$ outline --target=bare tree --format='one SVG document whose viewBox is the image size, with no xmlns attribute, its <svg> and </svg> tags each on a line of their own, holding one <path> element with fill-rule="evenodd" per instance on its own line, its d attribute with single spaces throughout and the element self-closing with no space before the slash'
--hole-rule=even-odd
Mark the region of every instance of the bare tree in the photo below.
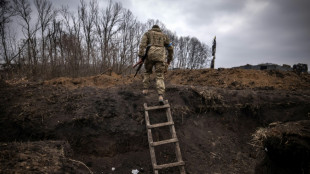
<svg viewBox="0 0 310 174">
<path fill-rule="evenodd" d="M 91 63 L 90 60 L 92 46 L 94 38 L 92 34 L 94 23 L 97 11 L 97 6 L 98 6 L 95 0 L 91 0 L 89 4 L 89 10 L 88 8 L 84 1 L 85 0 L 81 0 L 81 8 L 80 6 L 78 11 L 79 15 L 79 18 L 82 22 L 83 33 L 84 33 L 86 44 L 86 62 L 88 66 Z M 92 63 L 95 63 L 95 60 L 93 60 Z"/>
<path fill-rule="evenodd" d="M 109 51 L 112 51 L 113 47 L 114 47 L 112 41 L 113 36 L 116 35 L 119 30 L 118 23 L 121 22 L 121 13 L 122 7 L 120 3 L 114 3 L 110 0 L 105 10 L 101 11 L 101 16 L 99 17 L 98 15 L 98 19 L 96 24 L 97 32 L 100 38 L 100 46 L 102 59 L 101 70 L 106 67 L 111 67 L 113 63 L 113 62 L 110 57 L 108 60 Z"/>
<path fill-rule="evenodd" d="M 62 7 L 61 13 L 63 18 L 64 18 L 64 26 L 66 26 L 67 31 L 62 31 L 60 35 L 60 46 L 61 54 L 64 60 L 64 64 L 65 72 L 71 76 L 78 76 L 80 72 L 79 73 L 80 66 L 86 64 L 84 63 L 83 54 L 82 42 L 81 33 L 81 20 L 78 18 L 72 13 L 68 11 L 68 7 Z"/>
<path fill-rule="evenodd" d="M 117 68 L 116 68 L 118 73 L 120 73 L 125 69 L 129 69 L 126 67 L 131 66 L 128 64 L 133 64 L 135 54 L 137 51 L 136 42 L 138 42 L 138 41 L 135 37 L 136 24 L 136 20 L 130 10 L 125 10 L 123 11 L 122 20 L 120 27 L 118 40 L 119 60 L 118 58 Z"/>
<path fill-rule="evenodd" d="M 45 55 L 45 49 L 46 45 L 45 40 L 45 32 L 47 28 L 53 19 L 57 12 L 52 9 L 52 4 L 50 1 L 46 0 L 35 0 L 34 2 L 36 9 L 38 13 L 38 22 L 40 26 L 41 32 L 42 47 L 41 52 L 42 63 L 45 64 L 46 64 L 47 61 Z"/>
<path fill-rule="evenodd" d="M 0 31 L 1 43 L 2 47 L 1 52 L 5 64 L 10 65 L 14 57 L 13 58 L 11 54 L 10 56 L 10 51 L 11 53 L 12 55 L 12 49 L 10 50 L 9 48 L 9 44 L 8 42 L 12 41 L 12 37 L 10 37 L 11 34 L 8 27 L 11 22 L 12 22 L 12 18 L 15 14 L 15 12 L 13 8 L 8 0 L 0 0 Z M 1 58 L 0 60 L 1 62 Z"/>
<path fill-rule="evenodd" d="M 16 11 L 17 16 L 21 18 L 21 22 L 19 24 L 21 25 L 23 34 L 24 34 L 26 45 L 27 43 L 27 50 L 28 64 L 31 66 L 32 74 L 35 75 L 37 74 L 37 66 L 36 66 L 38 62 L 36 52 L 37 54 L 36 47 L 36 42 L 35 33 L 37 32 L 38 28 L 37 24 L 36 23 L 34 27 L 31 26 L 31 15 L 32 11 L 30 3 L 28 0 L 13 0 L 13 6 L 15 13 Z"/>
<path fill-rule="evenodd" d="M 62 69 L 64 64 L 65 64 L 64 60 L 63 49 L 61 46 L 61 36 L 63 31 L 62 30 L 62 25 L 61 21 L 57 21 L 56 16 L 54 16 L 53 20 L 51 25 L 49 26 L 48 31 L 46 38 L 47 45 L 46 46 L 48 50 L 49 60 L 50 58 L 49 64 L 51 66 L 46 67 L 46 69 L 50 69 L 50 74 L 49 74 L 46 76 L 55 77 L 60 76 L 63 71 Z M 61 54 L 61 56 L 57 56 L 60 54 Z"/>
<path fill-rule="evenodd" d="M 189 47 L 190 37 L 186 36 L 188 37 L 180 37 L 179 41 L 178 48 L 179 51 L 175 54 L 177 57 L 177 62 L 178 60 L 177 67 L 180 68 L 187 68 L 187 64 L 189 55 Z"/>
</svg>

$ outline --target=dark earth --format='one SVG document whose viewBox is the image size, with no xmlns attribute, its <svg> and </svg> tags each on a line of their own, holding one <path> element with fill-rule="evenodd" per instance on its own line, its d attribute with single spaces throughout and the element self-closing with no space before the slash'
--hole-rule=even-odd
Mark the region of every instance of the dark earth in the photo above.
<svg viewBox="0 0 310 174">
<path fill-rule="evenodd" d="M 55 79 L 49 81 L 33 82 L 22 80 L 0 81 L 0 173 L 74 173 L 123 174 L 130 173 L 134 169 L 138 169 L 140 173 L 153 173 L 144 119 L 144 111 L 143 104 L 157 105 L 157 96 L 154 86 L 154 81 L 149 95 L 145 96 L 141 93 L 142 89 L 141 76 L 133 80 L 133 76 L 99 75 L 94 77 Z M 183 159 L 186 164 L 185 169 L 188 174 L 243 173 L 310 173 L 309 157 L 303 159 L 305 164 L 297 167 L 289 162 L 272 162 L 272 159 L 266 158 L 266 149 L 253 146 L 252 141 L 253 135 L 258 128 L 265 127 L 274 122 L 286 123 L 310 119 L 310 75 L 291 72 L 221 69 L 217 70 L 178 70 L 170 71 L 166 77 L 166 93 L 165 98 L 169 101 L 179 141 Z M 159 165 L 176 161 L 172 143 L 155 149 Z M 164 128 L 157 128 L 152 135 L 155 141 L 169 139 L 169 131 Z M 158 111 L 150 112 L 151 123 L 165 122 L 165 114 Z M 178 173 L 178 168 L 160 170 L 160 173 Z"/>
</svg>

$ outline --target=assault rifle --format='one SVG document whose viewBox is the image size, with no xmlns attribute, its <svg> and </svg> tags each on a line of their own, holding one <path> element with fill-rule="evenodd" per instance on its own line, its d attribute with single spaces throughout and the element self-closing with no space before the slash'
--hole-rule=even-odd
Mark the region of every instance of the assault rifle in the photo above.
<svg viewBox="0 0 310 174">
<path fill-rule="evenodd" d="M 135 77 L 140 70 L 144 62 L 147 57 L 148 52 L 151 46 L 152 45 L 148 45 L 146 48 L 146 50 L 145 55 L 141 58 L 143 59 L 141 59 L 134 65 L 133 66 L 134 69 L 137 65 L 138 67 L 134 76 Z"/>
</svg>

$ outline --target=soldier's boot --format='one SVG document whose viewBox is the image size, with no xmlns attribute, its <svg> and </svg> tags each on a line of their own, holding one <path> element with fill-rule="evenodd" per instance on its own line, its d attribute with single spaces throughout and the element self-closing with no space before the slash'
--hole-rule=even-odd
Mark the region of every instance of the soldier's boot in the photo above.
<svg viewBox="0 0 310 174">
<path fill-rule="evenodd" d="M 148 90 L 146 89 L 145 89 L 141 92 L 145 95 L 149 94 L 148 93 Z"/>
<path fill-rule="evenodd" d="M 159 101 L 160 105 L 164 105 L 164 102 L 163 95 L 159 95 Z"/>
</svg>

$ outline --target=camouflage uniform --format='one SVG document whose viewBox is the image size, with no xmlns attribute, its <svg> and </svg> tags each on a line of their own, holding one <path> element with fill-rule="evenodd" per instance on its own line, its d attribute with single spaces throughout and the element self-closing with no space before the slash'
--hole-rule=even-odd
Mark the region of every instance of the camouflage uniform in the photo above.
<svg viewBox="0 0 310 174">
<path fill-rule="evenodd" d="M 152 73 L 152 69 L 154 65 L 155 67 L 156 79 L 156 85 L 157 91 L 159 95 L 163 95 L 165 91 L 164 74 L 166 68 L 166 64 L 165 60 L 166 56 L 166 48 L 168 52 L 167 61 L 169 64 L 172 60 L 173 56 L 173 49 L 172 44 L 169 39 L 160 29 L 157 25 L 154 25 L 151 30 L 150 30 L 144 34 L 141 40 L 138 57 L 139 55 L 140 59 L 145 53 L 146 48 L 149 44 L 151 46 L 148 52 L 148 55 L 144 63 L 145 67 L 145 71 L 144 75 L 143 84 L 144 89 L 148 89 L 149 88 L 150 80 L 150 76 Z"/>
</svg>

